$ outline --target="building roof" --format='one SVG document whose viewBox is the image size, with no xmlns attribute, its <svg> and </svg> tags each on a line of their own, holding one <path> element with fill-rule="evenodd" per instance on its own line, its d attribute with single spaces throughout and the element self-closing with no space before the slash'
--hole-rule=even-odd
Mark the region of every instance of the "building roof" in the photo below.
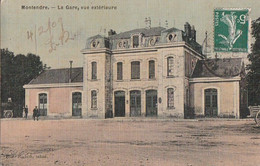
<svg viewBox="0 0 260 166">
<path fill-rule="evenodd" d="M 213 59 L 199 60 L 197 63 L 193 73 L 192 78 L 209 77 L 232 77 L 240 75 L 243 69 L 242 59 L 240 58 L 230 58 L 226 59 Z"/>
<path fill-rule="evenodd" d="M 69 83 L 69 76 L 70 68 L 64 68 L 62 69 L 53 69 L 45 70 L 36 78 L 30 81 L 29 84 L 44 84 L 61 83 Z M 73 83 L 79 82 L 83 82 L 83 68 L 81 67 L 77 68 L 72 68 L 72 72 L 71 81 Z"/>
<path fill-rule="evenodd" d="M 98 38 L 102 38 L 105 37 L 99 34 L 88 38 L 89 40 Z"/>
<path fill-rule="evenodd" d="M 183 31 L 174 27 L 172 27 L 172 28 L 164 30 L 164 32 L 170 32 Z"/>
<path fill-rule="evenodd" d="M 110 39 L 123 39 L 130 38 L 132 34 L 138 33 L 142 33 L 145 37 L 152 36 L 160 36 L 162 31 L 166 30 L 166 28 L 160 27 L 152 27 L 150 28 L 144 28 L 136 29 L 129 31 L 124 32 L 110 36 Z"/>
</svg>

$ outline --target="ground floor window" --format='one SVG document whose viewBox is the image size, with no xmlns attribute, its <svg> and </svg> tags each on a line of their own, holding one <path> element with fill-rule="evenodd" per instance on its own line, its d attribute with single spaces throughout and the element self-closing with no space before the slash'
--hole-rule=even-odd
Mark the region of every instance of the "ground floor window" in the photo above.
<svg viewBox="0 0 260 166">
<path fill-rule="evenodd" d="M 39 104 L 38 109 L 39 107 L 39 112 L 40 116 L 47 116 L 47 94 L 45 93 L 40 93 L 39 96 Z"/>
<path fill-rule="evenodd" d="M 141 116 L 141 91 L 137 90 L 132 90 L 134 91 L 130 91 L 130 116 Z"/>
<path fill-rule="evenodd" d="M 174 108 L 174 89 L 172 88 L 168 88 L 167 91 L 167 101 L 168 99 L 167 103 L 167 107 L 170 109 Z"/>
<path fill-rule="evenodd" d="M 218 115 L 218 106 L 217 102 L 218 104 L 217 93 L 217 89 L 211 88 L 209 89 L 205 89 L 204 91 L 205 111 L 205 116 L 210 117 L 214 117 Z"/>
<path fill-rule="evenodd" d="M 81 116 L 82 114 L 82 96 L 81 92 L 75 92 L 73 93 L 72 94 L 72 116 Z"/>
<path fill-rule="evenodd" d="M 124 117 L 125 115 L 125 92 L 123 91 L 116 91 L 114 92 L 115 108 L 115 117 Z"/>
<path fill-rule="evenodd" d="M 97 94 L 96 90 L 92 90 L 91 93 L 91 108 L 95 108 L 93 109 L 97 108 Z"/>
<path fill-rule="evenodd" d="M 157 116 L 157 90 L 147 90 L 146 93 L 146 116 Z"/>
</svg>

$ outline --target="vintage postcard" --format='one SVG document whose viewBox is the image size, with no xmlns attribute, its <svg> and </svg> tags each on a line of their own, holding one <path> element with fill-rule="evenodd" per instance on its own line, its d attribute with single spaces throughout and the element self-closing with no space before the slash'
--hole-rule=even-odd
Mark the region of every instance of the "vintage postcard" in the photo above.
<svg viewBox="0 0 260 166">
<path fill-rule="evenodd" d="M 213 166 L 232 165 L 251 166 L 260 165 L 260 76 L 260 1 L 227 0 L 108 0 L 1 0 L 1 105 L 0 166 L 53 165 L 67 166 L 124 165 L 144 166 L 148 165 Z"/>
</svg>

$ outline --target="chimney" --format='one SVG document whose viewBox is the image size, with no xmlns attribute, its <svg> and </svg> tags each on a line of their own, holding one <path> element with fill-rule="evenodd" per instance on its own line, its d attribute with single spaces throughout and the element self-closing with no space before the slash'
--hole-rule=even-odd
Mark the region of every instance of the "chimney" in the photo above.
<svg viewBox="0 0 260 166">
<path fill-rule="evenodd" d="M 189 40 L 191 37 L 191 27 L 189 23 L 187 21 L 184 26 L 184 28 L 186 36 L 186 41 L 190 41 Z"/>
<path fill-rule="evenodd" d="M 192 40 L 196 42 L 196 31 L 194 25 L 191 27 L 191 36 Z"/>
<path fill-rule="evenodd" d="M 69 83 L 71 83 L 72 79 L 72 65 L 73 61 L 68 61 L 70 62 L 69 75 Z"/>
<path fill-rule="evenodd" d="M 168 22 L 169 21 L 165 20 L 165 27 L 168 28 Z"/>
<path fill-rule="evenodd" d="M 152 18 L 148 17 L 148 29 L 151 29 L 151 19 Z"/>
<path fill-rule="evenodd" d="M 145 21 L 145 28 L 148 29 L 148 20 L 146 16 Z"/>
<path fill-rule="evenodd" d="M 115 31 L 111 29 L 108 31 L 108 37 L 116 34 L 116 31 Z"/>
</svg>

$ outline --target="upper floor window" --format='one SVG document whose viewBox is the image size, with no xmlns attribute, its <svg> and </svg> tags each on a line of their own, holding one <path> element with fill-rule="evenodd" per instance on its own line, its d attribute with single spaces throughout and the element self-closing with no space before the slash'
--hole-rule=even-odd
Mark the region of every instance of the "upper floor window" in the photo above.
<svg viewBox="0 0 260 166">
<path fill-rule="evenodd" d="M 140 62 L 138 61 L 135 61 L 131 62 L 131 79 L 140 79 Z"/>
<path fill-rule="evenodd" d="M 172 88 L 168 88 L 167 91 L 167 107 L 170 108 L 174 108 L 174 89 Z"/>
<path fill-rule="evenodd" d="M 94 80 L 97 79 L 97 63 L 96 62 L 92 62 L 91 64 L 92 72 L 92 77 L 90 77 Z"/>
<path fill-rule="evenodd" d="M 97 94 L 96 90 L 92 90 L 91 93 L 91 108 L 97 108 Z"/>
<path fill-rule="evenodd" d="M 117 80 L 122 80 L 123 78 L 123 63 L 122 62 L 118 62 L 117 65 Z"/>
<path fill-rule="evenodd" d="M 168 57 L 167 60 L 167 76 L 173 76 L 174 74 L 173 75 L 174 67 L 174 61 L 173 57 Z"/>
<path fill-rule="evenodd" d="M 149 63 L 149 79 L 154 79 L 155 77 L 155 61 L 154 60 L 150 60 Z"/>
<path fill-rule="evenodd" d="M 136 48 L 139 46 L 139 36 L 137 35 L 135 36 L 133 36 L 133 47 Z"/>
</svg>

